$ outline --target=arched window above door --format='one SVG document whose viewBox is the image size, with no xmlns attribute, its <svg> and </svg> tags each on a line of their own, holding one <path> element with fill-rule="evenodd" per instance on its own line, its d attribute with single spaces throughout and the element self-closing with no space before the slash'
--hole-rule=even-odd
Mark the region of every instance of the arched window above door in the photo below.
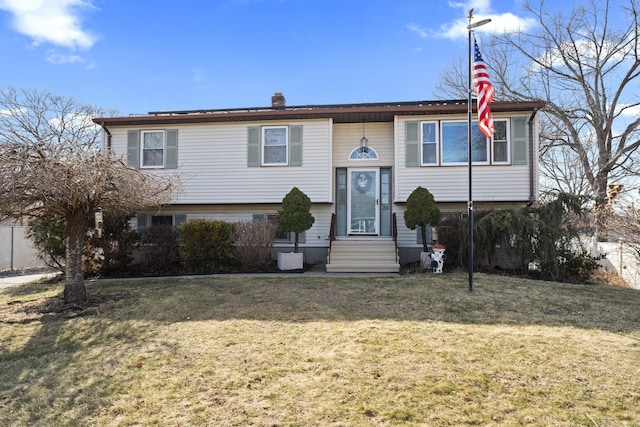
<svg viewBox="0 0 640 427">
<path fill-rule="evenodd" d="M 378 158 L 377 152 L 373 148 L 369 147 L 358 147 L 351 151 L 349 156 L 349 160 L 377 160 Z"/>
</svg>

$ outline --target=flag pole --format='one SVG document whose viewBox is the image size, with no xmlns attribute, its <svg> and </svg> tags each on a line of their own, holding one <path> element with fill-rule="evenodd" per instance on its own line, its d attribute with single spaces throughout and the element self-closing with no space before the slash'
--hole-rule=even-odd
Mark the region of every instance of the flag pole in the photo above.
<svg viewBox="0 0 640 427">
<path fill-rule="evenodd" d="M 471 22 L 473 15 L 473 7 L 469 12 L 468 19 L 469 23 L 467 27 L 468 33 L 468 50 L 467 54 L 468 58 L 468 145 L 468 291 L 473 293 L 473 208 L 472 185 L 472 165 L 473 161 L 472 156 L 472 93 L 473 89 L 472 82 L 472 77 L 473 73 L 472 66 L 472 61 L 473 55 L 471 42 L 472 38 L 473 29 L 489 23 L 491 19 L 485 19 L 475 23 Z"/>
</svg>

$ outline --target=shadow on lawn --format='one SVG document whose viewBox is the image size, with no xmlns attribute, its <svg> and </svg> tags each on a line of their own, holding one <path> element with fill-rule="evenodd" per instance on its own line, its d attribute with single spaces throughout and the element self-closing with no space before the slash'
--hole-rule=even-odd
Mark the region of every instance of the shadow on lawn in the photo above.
<svg viewBox="0 0 640 427">
<path fill-rule="evenodd" d="M 113 311 L 119 318 L 168 322 L 236 319 L 285 322 L 352 321 L 371 319 L 409 321 L 437 321 L 470 324 L 490 324 L 568 326 L 589 329 L 600 329 L 612 332 L 640 332 L 640 290 L 603 285 L 585 285 L 538 281 L 479 273 L 474 275 L 474 292 L 468 292 L 468 276 L 459 272 L 439 275 L 425 274 L 404 275 L 399 277 L 342 277 L 293 275 L 289 276 L 235 275 L 172 277 L 141 279 L 87 281 L 87 290 L 91 301 L 85 314 L 107 316 Z M 12 287 L 1 291 L 11 301 L 28 304 L 38 292 L 55 290 L 61 283 L 49 282 Z M 60 297 L 48 298 L 48 304 L 58 304 L 58 308 L 41 306 L 30 311 L 60 314 Z"/>
<path fill-rule="evenodd" d="M 640 291 L 603 285 L 580 285 L 537 281 L 491 275 L 477 274 L 474 281 L 474 293 L 467 292 L 467 274 L 452 273 L 441 275 L 411 275 L 381 278 L 343 278 L 292 276 L 215 276 L 188 278 L 153 279 L 141 281 L 97 281 L 89 286 L 89 290 L 107 293 L 124 288 L 139 295 L 139 300 L 133 305 L 125 307 L 127 317 L 170 322 L 183 321 L 244 319 L 248 320 L 294 322 L 333 321 L 354 321 L 368 319 L 408 321 L 437 321 L 470 324 L 493 324 L 567 326 L 589 329 L 600 329 L 618 333 L 632 333 L 640 331 Z"/>
<path fill-rule="evenodd" d="M 7 420 L 13 420 L 11 425 L 83 425 L 87 417 L 119 409 L 110 406 L 114 391 L 110 369 L 119 370 L 117 376 L 120 380 L 133 381 L 141 371 L 136 364 L 136 353 L 140 340 L 153 340 L 153 331 L 138 329 L 134 331 L 129 321 L 114 321 L 108 316 L 122 304 L 135 304 L 138 297 L 124 290 L 103 294 L 99 291 L 91 295 L 89 305 L 83 313 L 65 309 L 60 295 L 35 301 L 29 299 L 39 288 L 57 285 L 39 283 L 3 290 L 4 295 L 13 295 L 9 307 L 0 307 L 0 327 L 9 329 L 13 327 L 16 332 L 6 342 L 19 341 L 19 336 L 28 335 L 29 339 L 9 350 L 5 347 L 0 350 L 0 426 Z M 88 349 L 103 347 L 107 342 L 109 346 L 109 357 L 117 364 L 106 367 L 101 352 Z M 153 350 L 164 351 L 165 344 L 158 342 Z"/>
</svg>

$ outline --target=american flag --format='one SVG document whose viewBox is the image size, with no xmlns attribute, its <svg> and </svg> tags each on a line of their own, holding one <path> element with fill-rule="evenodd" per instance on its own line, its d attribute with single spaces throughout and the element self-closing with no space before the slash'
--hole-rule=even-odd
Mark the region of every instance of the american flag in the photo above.
<svg viewBox="0 0 640 427">
<path fill-rule="evenodd" d="M 495 96 L 495 90 L 490 80 L 486 65 L 482 58 L 477 42 L 474 37 L 474 84 L 477 89 L 478 99 L 478 122 L 480 130 L 489 138 L 493 137 L 494 130 L 494 126 L 490 108 L 490 104 Z"/>
</svg>

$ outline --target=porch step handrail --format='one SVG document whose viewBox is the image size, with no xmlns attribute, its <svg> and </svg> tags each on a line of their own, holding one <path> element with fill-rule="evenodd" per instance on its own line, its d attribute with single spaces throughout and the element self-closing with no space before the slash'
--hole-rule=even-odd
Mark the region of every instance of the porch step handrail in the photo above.
<svg viewBox="0 0 640 427">
<path fill-rule="evenodd" d="M 395 247 L 396 259 L 398 258 L 398 234 L 397 221 L 397 217 L 396 212 L 392 213 L 392 235 L 394 242 Z"/>
<path fill-rule="evenodd" d="M 336 239 L 336 230 L 335 232 L 336 224 L 336 214 L 332 212 L 330 226 L 329 240 L 328 257 L 327 261 L 329 264 L 331 257 L 331 252 L 332 244 Z"/>
</svg>

